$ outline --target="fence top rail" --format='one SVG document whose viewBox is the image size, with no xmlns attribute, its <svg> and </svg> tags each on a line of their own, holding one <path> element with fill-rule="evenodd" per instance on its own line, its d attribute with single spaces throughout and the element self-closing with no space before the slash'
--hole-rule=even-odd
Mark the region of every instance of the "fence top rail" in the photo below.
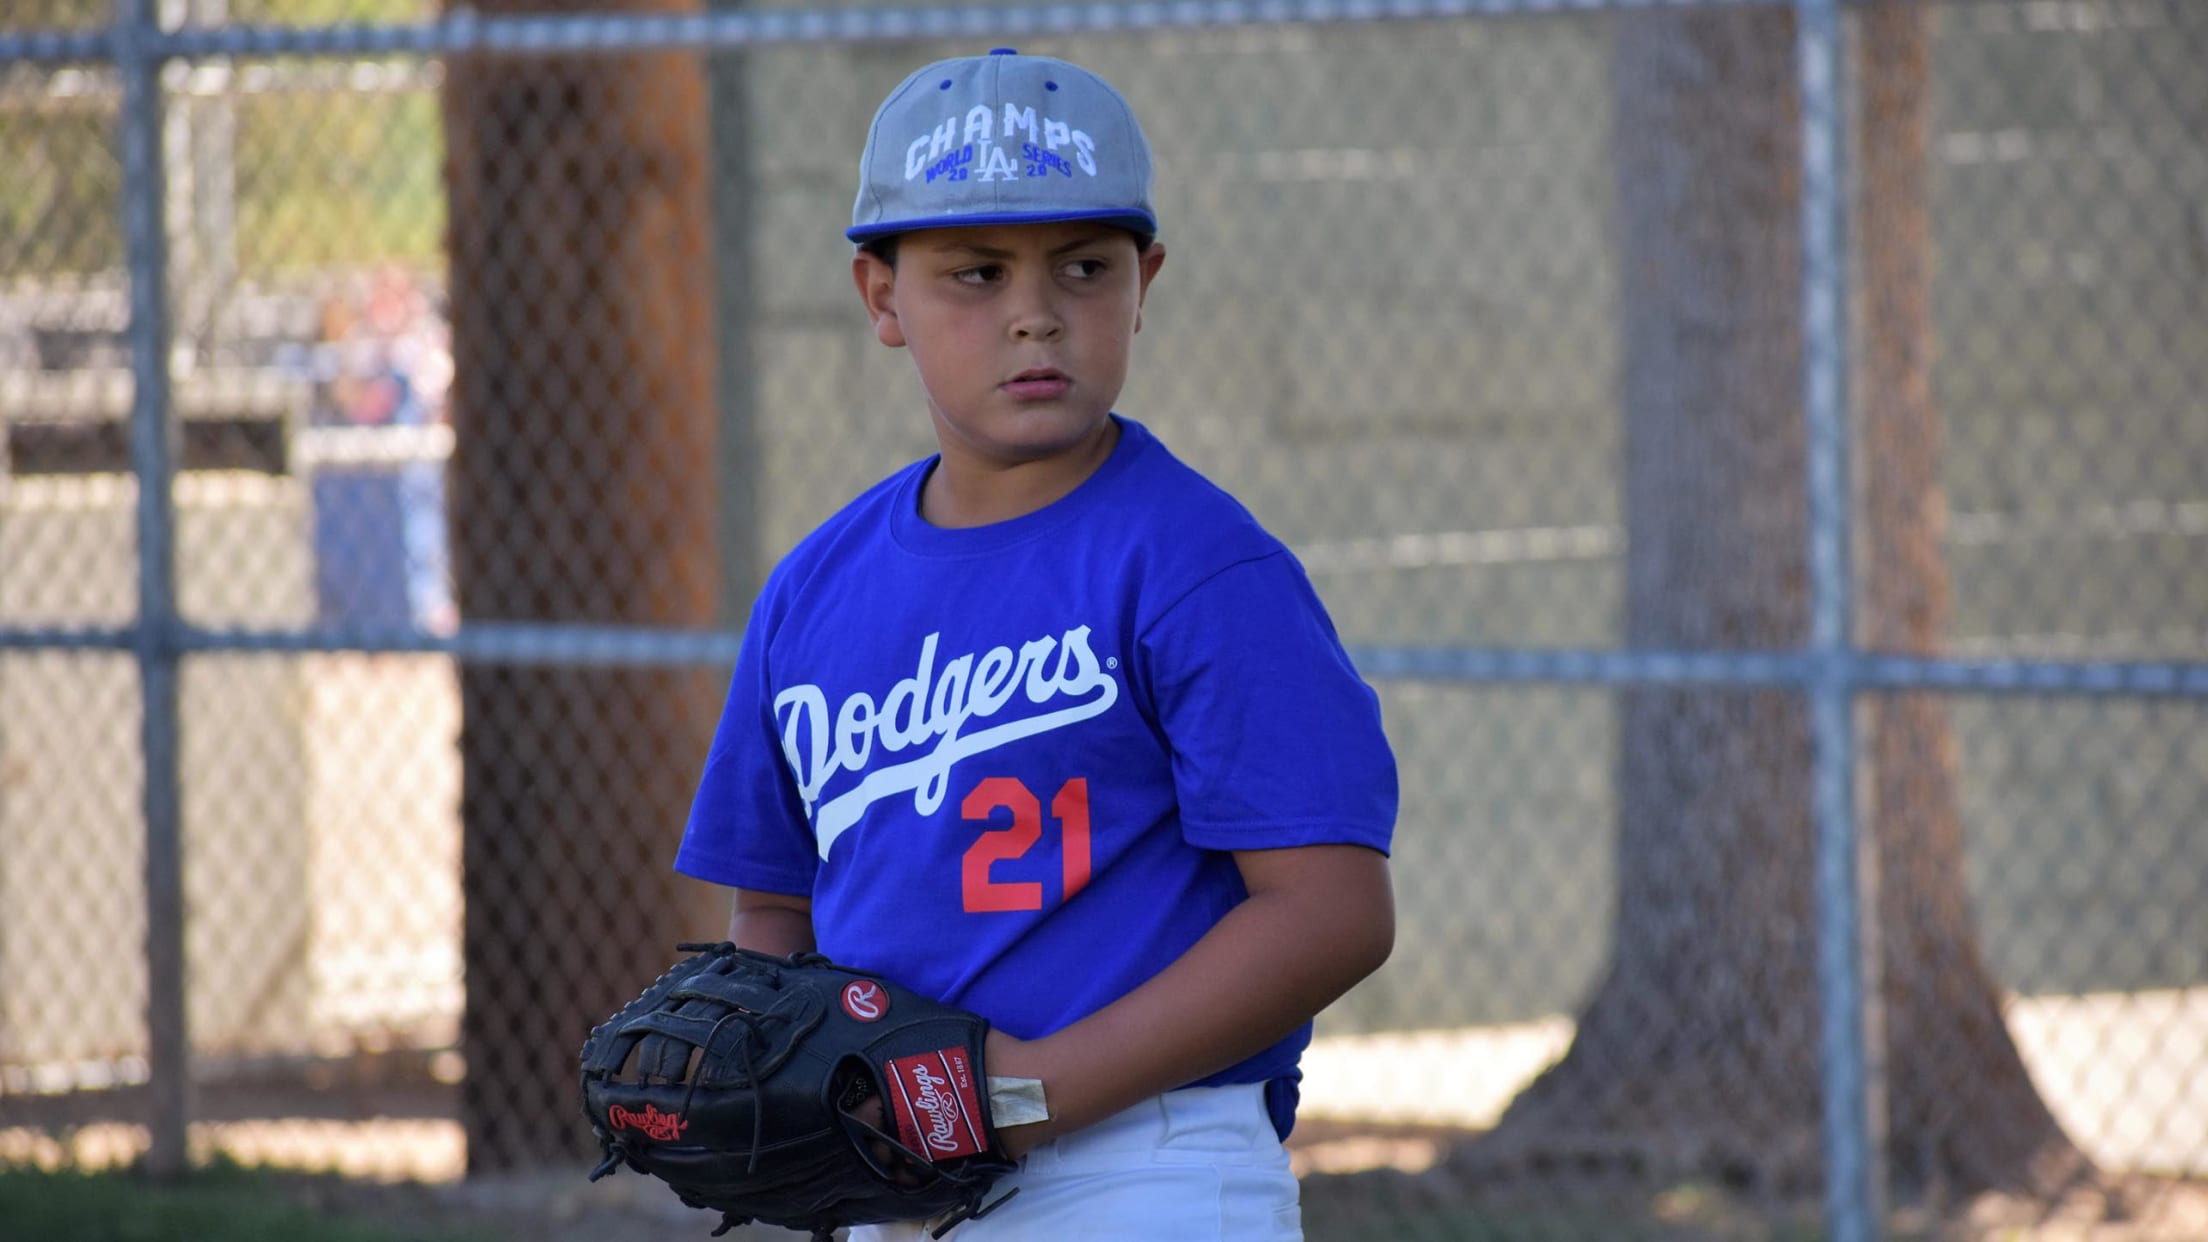
<svg viewBox="0 0 2208 1242">
<path fill-rule="evenodd" d="M 132 34 L 134 54 L 162 59 L 231 56 L 353 56 L 387 54 L 570 54 L 732 48 L 791 43 L 841 43 L 1250 25 L 1325 24 L 1394 20 L 1516 16 L 1673 8 L 1762 7 L 1799 0 L 1117 0 L 1074 4 L 763 10 L 698 14 L 601 13 L 548 16 L 484 16 L 466 8 L 429 23 L 310 26 L 230 25 Z M 74 31 L 0 32 L 0 62 L 107 62 L 120 58 L 124 33 L 117 27 Z"/>
<path fill-rule="evenodd" d="M 1570 685 L 1586 687 L 1694 686 L 1733 690 L 1796 689 L 1836 683 L 1858 692 L 2016 693 L 2096 696 L 2208 698 L 2208 663 L 2186 660 L 2050 660 L 1911 656 L 1856 649 L 1836 651 L 1709 651 L 1353 646 L 1348 651 L 1361 673 L 1372 680 L 1499 685 Z M 477 621 L 445 635 L 406 628 L 311 626 L 292 629 L 184 625 L 174 638 L 183 653 L 298 654 L 313 652 L 376 652 L 438 654 L 484 663 L 575 664 L 645 667 L 733 665 L 742 638 L 738 630 Z M 0 652 L 129 651 L 137 633 L 129 626 L 0 626 Z"/>
</svg>

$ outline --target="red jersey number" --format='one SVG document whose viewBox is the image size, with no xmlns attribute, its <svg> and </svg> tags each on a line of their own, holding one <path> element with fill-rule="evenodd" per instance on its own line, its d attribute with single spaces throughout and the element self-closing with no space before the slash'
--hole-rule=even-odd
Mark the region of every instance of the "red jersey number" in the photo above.
<svg viewBox="0 0 2208 1242">
<path fill-rule="evenodd" d="M 1044 828 L 1040 800 L 1020 779 L 996 776 L 982 780 L 962 802 L 961 815 L 969 821 L 991 821 L 999 810 L 1011 813 L 1009 826 L 984 830 L 962 858 L 962 900 L 967 913 L 1034 911 L 1044 908 L 1043 884 L 1035 881 L 999 881 L 991 878 L 994 863 L 1022 859 L 1042 841 Z M 1074 778 L 1063 785 L 1051 801 L 1050 812 L 1059 827 L 1063 882 L 1062 901 L 1072 899 L 1091 879 L 1091 859 L 1088 790 L 1086 778 Z"/>
</svg>

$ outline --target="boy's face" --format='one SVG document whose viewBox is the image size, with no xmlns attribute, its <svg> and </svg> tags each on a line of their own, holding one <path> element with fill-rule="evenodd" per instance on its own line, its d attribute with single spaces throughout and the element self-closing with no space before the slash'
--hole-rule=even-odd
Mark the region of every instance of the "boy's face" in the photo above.
<svg viewBox="0 0 2208 1242">
<path fill-rule="evenodd" d="M 1078 452 L 1100 432 L 1123 386 L 1145 292 L 1164 260 L 1162 245 L 1138 253 L 1132 236 L 1117 228 L 1088 221 L 924 230 L 899 237 L 895 266 L 864 251 L 854 259 L 854 278 L 882 343 L 910 349 L 927 393 L 945 459 L 966 467 L 1001 468 Z"/>
</svg>

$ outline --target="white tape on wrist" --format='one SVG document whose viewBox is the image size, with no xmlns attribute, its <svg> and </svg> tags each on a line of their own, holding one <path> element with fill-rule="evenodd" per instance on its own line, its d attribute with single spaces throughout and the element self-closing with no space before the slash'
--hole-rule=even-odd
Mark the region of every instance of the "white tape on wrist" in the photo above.
<svg viewBox="0 0 2208 1242">
<path fill-rule="evenodd" d="M 999 1129 L 1047 1121 L 1050 1116 L 1042 1081 L 1037 1079 L 988 1076 L 987 1083 L 991 1120 Z"/>
</svg>

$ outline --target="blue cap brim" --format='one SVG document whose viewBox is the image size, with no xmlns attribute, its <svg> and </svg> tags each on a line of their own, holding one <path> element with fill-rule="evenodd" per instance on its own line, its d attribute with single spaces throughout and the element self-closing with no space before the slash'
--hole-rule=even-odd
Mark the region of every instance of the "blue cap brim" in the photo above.
<svg viewBox="0 0 2208 1242">
<path fill-rule="evenodd" d="M 1107 222 L 1146 236 L 1155 237 L 1159 229 L 1155 218 L 1144 212 L 1116 209 L 1112 210 L 1072 210 L 1056 212 L 976 213 L 878 223 L 847 229 L 848 240 L 859 243 L 899 234 L 929 229 L 1091 221 Z"/>
</svg>

